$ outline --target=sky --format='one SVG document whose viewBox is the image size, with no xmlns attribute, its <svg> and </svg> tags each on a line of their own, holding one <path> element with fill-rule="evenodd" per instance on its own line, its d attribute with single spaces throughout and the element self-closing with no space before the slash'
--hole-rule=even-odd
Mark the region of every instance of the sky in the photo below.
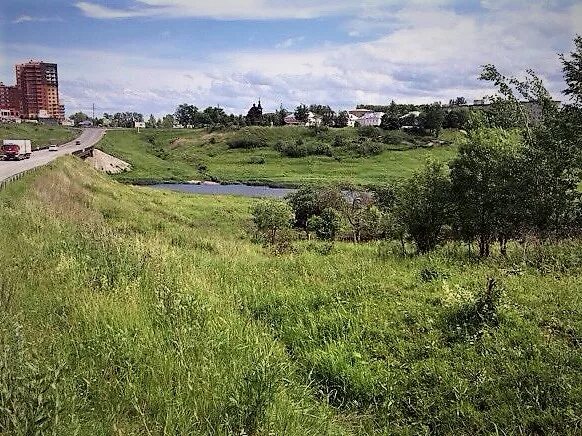
<svg viewBox="0 0 582 436">
<path fill-rule="evenodd" d="M 290 110 L 299 104 L 327 104 L 336 110 L 354 107 L 358 104 L 427 103 L 465 96 L 469 101 L 493 93 L 487 84 L 478 80 L 482 64 L 494 63 L 505 75 L 523 75 L 527 69 L 534 69 L 557 99 L 564 86 L 558 54 L 571 51 L 575 34 L 582 34 L 582 0 L 146 0 L 0 0 L 0 82 L 14 84 L 14 64 L 32 59 L 58 63 L 60 94 L 68 115 L 80 110 L 90 113 L 93 103 L 98 116 L 104 112 L 133 111 L 159 116 L 173 112 L 178 104 L 187 103 L 202 107 L 219 105 L 228 112 L 244 113 L 259 97 L 266 111 L 273 111 L 282 105 Z"/>
</svg>

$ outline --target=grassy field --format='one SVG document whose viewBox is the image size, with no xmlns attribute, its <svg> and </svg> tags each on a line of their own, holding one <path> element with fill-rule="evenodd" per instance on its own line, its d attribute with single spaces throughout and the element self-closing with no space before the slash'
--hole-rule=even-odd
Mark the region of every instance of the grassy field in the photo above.
<svg viewBox="0 0 582 436">
<path fill-rule="evenodd" d="M 70 141 L 79 135 L 79 130 L 60 126 L 55 126 L 40 124 L 20 123 L 22 124 L 8 123 L 2 123 L 0 126 L 0 141 L 4 139 L 30 139 L 32 143 L 33 149 L 54 144 L 59 145 Z"/>
<path fill-rule="evenodd" d="M 337 243 L 330 252 L 322 242 L 298 242 L 293 253 L 277 256 L 251 241 L 249 209 L 254 199 L 192 196 L 120 185 L 73 158 L 63 158 L 0 191 L 0 264 L 0 434 L 158 435 L 167 434 L 325 435 L 422 434 L 580 434 L 582 430 L 582 301 L 579 296 L 582 284 L 580 244 L 512 250 L 508 259 L 496 257 L 480 262 L 468 256 L 464 247 L 450 245 L 430 255 L 403 258 L 393 254 L 390 245 Z M 482 312 L 483 291 L 489 277 L 495 277 L 503 294 L 494 314 Z"/>
<path fill-rule="evenodd" d="M 284 127 L 253 129 L 262 140 L 265 146 L 251 149 L 229 149 L 227 142 L 238 134 L 237 132 L 219 133 L 208 133 L 203 130 L 144 130 L 138 134 L 132 131 L 110 131 L 99 145 L 101 149 L 132 164 L 133 171 L 114 176 L 118 180 L 127 182 L 160 181 L 180 181 L 208 179 L 223 181 L 237 181 L 286 185 L 337 183 L 367 185 L 376 184 L 409 176 L 429 158 L 446 161 L 452 157 L 456 151 L 455 145 L 412 148 L 414 144 L 381 145 L 386 149 L 378 155 L 362 156 L 347 147 L 331 147 L 333 156 L 310 156 L 295 158 L 284 156 L 272 147 L 278 143 L 294 143 L 299 140 L 307 146 L 319 144 L 332 144 L 338 137 L 347 143 L 356 142 L 357 136 L 356 129 L 332 129 L 314 137 L 311 131 L 305 128 Z M 444 132 L 444 138 L 453 142 L 458 138 L 451 132 Z"/>
</svg>

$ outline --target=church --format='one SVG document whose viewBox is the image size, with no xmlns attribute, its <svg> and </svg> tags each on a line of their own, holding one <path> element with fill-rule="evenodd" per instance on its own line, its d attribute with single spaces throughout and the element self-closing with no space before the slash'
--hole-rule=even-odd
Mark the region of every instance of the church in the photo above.
<svg viewBox="0 0 582 436">
<path fill-rule="evenodd" d="M 262 124 L 263 118 L 263 110 L 262 108 L 260 99 L 259 99 L 257 104 L 253 104 L 253 105 L 249 110 L 246 117 L 247 124 L 252 125 L 258 125 Z"/>
</svg>

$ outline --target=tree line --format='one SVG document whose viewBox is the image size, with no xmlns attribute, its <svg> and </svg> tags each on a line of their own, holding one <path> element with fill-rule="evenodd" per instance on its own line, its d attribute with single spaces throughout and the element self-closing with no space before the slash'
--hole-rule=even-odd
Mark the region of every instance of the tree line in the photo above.
<svg viewBox="0 0 582 436">
<path fill-rule="evenodd" d="M 291 227 L 325 240 L 335 240 L 342 232 L 355 242 L 378 239 L 399 240 L 404 251 L 407 240 L 413 242 L 419 252 L 427 253 L 448 240 L 477 244 L 479 256 L 490 256 L 492 244 L 497 244 L 501 253 L 506 254 L 508 241 L 525 241 L 530 236 L 546 241 L 579 236 L 582 230 L 582 197 L 579 188 L 582 165 L 582 37 L 576 36 L 575 51 L 568 56 L 560 55 L 567 89 L 563 92 L 571 101 L 560 108 L 553 100 L 540 79 L 530 70 L 524 80 L 504 76 L 492 65 L 484 66 L 481 78 L 497 88 L 494 113 L 478 113 L 476 119 L 470 120 L 467 142 L 460 146 L 457 156 L 447 165 L 431 161 L 410 179 L 377 187 L 364 191 L 353 188 L 303 188 L 288 197 L 285 202 L 268 202 L 257 205 L 252 211 L 257 230 L 268 235 L 267 242 L 277 244 L 277 234 L 282 234 Z M 542 123 L 534 123 L 521 103 L 525 101 L 538 103 L 543 113 Z"/>
</svg>

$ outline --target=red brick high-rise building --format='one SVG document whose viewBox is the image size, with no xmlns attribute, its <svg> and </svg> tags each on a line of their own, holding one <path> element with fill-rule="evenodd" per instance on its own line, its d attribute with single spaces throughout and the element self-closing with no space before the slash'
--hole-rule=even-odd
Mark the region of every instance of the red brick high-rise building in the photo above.
<svg viewBox="0 0 582 436">
<path fill-rule="evenodd" d="M 60 120 L 64 119 L 64 108 L 59 101 L 57 65 L 52 63 L 31 61 L 21 64 L 17 64 L 15 68 L 16 74 L 16 86 L 20 92 L 20 111 L 22 117 L 34 119 L 39 118 L 51 118 Z"/>
<path fill-rule="evenodd" d="M 9 115 L 15 117 L 19 117 L 21 108 L 21 97 L 19 88 L 16 86 L 8 86 L 0 82 L 0 110 L 3 110 L 3 112 L 8 111 Z"/>
</svg>

